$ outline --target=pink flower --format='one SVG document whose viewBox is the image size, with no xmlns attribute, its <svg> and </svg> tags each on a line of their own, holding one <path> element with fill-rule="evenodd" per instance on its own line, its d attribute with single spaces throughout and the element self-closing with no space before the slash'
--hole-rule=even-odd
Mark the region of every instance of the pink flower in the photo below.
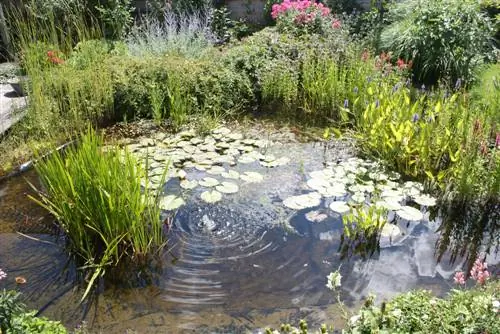
<svg viewBox="0 0 500 334">
<path fill-rule="evenodd" d="M 490 274 L 487 269 L 487 263 L 481 261 L 478 257 L 474 263 L 474 264 L 470 272 L 471 277 L 475 280 L 476 280 L 478 284 L 482 285 L 487 281 L 490 276 Z"/>
<path fill-rule="evenodd" d="M 500 148 L 500 132 L 496 133 L 495 147 L 498 148 Z"/>
<path fill-rule="evenodd" d="M 459 271 L 461 272 L 456 272 L 454 276 L 454 282 L 457 284 L 461 285 L 465 285 L 465 281 L 466 281 L 464 272 Z"/>
<path fill-rule="evenodd" d="M 7 275 L 1 268 L 0 271 L 0 282 L 3 278 L 4 280 L 7 276 Z"/>
<path fill-rule="evenodd" d="M 332 27 L 333 29 L 337 29 L 341 28 L 341 24 L 340 20 L 336 19 L 334 19 L 332 23 Z"/>
</svg>

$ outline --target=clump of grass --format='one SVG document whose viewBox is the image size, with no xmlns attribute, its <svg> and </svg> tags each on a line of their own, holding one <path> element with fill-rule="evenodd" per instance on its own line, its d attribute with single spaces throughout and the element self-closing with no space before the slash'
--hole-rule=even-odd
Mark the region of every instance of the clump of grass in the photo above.
<svg viewBox="0 0 500 334">
<path fill-rule="evenodd" d="M 125 40 L 131 54 L 138 57 L 151 56 L 161 56 L 168 55 L 183 56 L 189 58 L 198 58 L 206 54 L 212 46 L 215 38 L 211 32 L 210 25 L 208 18 L 209 9 L 207 8 L 190 13 L 177 13 L 170 11 L 165 12 L 162 20 L 149 16 L 143 18 L 139 25 L 135 25 Z"/>
<path fill-rule="evenodd" d="M 147 172 L 127 151 L 123 152 L 116 148 L 102 150 L 102 137 L 89 130 L 82 138 L 78 147 L 69 148 L 64 154 L 56 152 L 36 165 L 36 170 L 40 177 L 43 189 L 38 191 L 39 198 L 33 198 L 37 203 L 47 209 L 56 218 L 67 237 L 67 246 L 85 271 L 91 274 L 84 297 L 88 294 L 96 279 L 121 262 L 129 260 L 138 265 L 143 265 L 165 245 L 158 203 L 159 192 L 153 192 L 147 185 Z M 146 185 L 143 190 L 141 182 Z"/>
</svg>

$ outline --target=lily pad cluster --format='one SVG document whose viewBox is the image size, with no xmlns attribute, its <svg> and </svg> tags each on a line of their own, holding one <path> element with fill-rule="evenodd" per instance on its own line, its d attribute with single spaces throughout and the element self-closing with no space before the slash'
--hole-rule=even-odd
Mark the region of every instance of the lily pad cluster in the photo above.
<svg viewBox="0 0 500 334">
<path fill-rule="evenodd" d="M 160 189 L 170 178 L 180 178 L 180 188 L 187 190 L 192 190 L 198 187 L 206 188 L 200 195 L 200 199 L 208 203 L 216 203 L 222 199 L 222 194 L 233 194 L 238 192 L 240 188 L 236 182 L 253 183 L 263 182 L 264 176 L 258 172 L 250 171 L 242 173 L 230 168 L 240 164 L 258 163 L 262 167 L 273 168 L 287 164 L 290 160 L 284 156 L 280 158 L 262 153 L 271 144 L 268 140 L 246 138 L 240 133 L 232 132 L 229 128 L 222 127 L 212 131 L 209 135 L 202 137 L 197 136 L 193 131 L 185 131 L 176 135 L 158 134 L 153 138 L 143 138 L 139 142 L 127 145 L 127 149 L 137 157 L 140 164 L 146 165 L 148 169 L 148 181 L 142 185 L 155 189 Z M 171 195 L 161 199 L 162 210 L 175 210 L 186 202 L 180 197 Z M 190 178 L 190 170 L 207 174 L 201 179 Z"/>
<path fill-rule="evenodd" d="M 337 214 L 344 215 L 361 206 L 374 206 L 389 211 L 394 211 L 397 216 L 408 221 L 420 221 L 424 217 L 422 211 L 408 205 L 412 202 L 423 207 L 436 206 L 436 199 L 423 193 L 423 185 L 410 181 L 404 182 L 400 181 L 400 174 L 393 172 L 387 172 L 378 162 L 368 161 L 357 158 L 351 158 L 337 163 L 331 163 L 324 169 L 310 172 L 306 183 L 307 187 L 311 192 L 287 198 L 282 202 L 286 207 L 296 210 L 316 207 L 321 204 L 321 198 L 328 200 L 330 210 Z"/>
</svg>

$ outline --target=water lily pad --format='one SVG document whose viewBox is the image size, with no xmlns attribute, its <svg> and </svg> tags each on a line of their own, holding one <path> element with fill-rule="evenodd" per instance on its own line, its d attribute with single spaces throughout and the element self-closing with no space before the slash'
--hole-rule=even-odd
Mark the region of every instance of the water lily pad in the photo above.
<svg viewBox="0 0 500 334">
<path fill-rule="evenodd" d="M 195 164 L 194 167 L 196 170 L 201 171 L 206 171 L 207 167 L 206 165 L 199 164 Z"/>
<path fill-rule="evenodd" d="M 203 140 L 197 137 L 193 138 L 190 141 L 191 144 L 196 145 L 197 145 L 203 142 Z"/>
<path fill-rule="evenodd" d="M 214 175 L 220 175 L 220 174 L 225 172 L 226 171 L 225 168 L 218 166 L 213 166 L 205 172 Z"/>
<path fill-rule="evenodd" d="M 312 179 L 326 180 L 330 179 L 330 175 L 327 175 L 323 172 L 325 171 L 312 171 L 314 172 L 310 172 L 309 174 Z"/>
<path fill-rule="evenodd" d="M 416 195 L 413 199 L 416 203 L 421 205 L 424 206 L 435 206 L 436 204 L 436 199 L 428 195 L 424 194 L 421 195 L 417 196 Z"/>
<path fill-rule="evenodd" d="M 239 133 L 231 133 L 226 136 L 229 139 L 234 141 L 243 139 L 243 135 Z"/>
<path fill-rule="evenodd" d="M 383 237 L 390 238 L 394 238 L 400 235 L 401 234 L 401 230 L 400 229 L 397 225 L 386 223 L 383 227 L 381 231 L 381 236 Z"/>
<path fill-rule="evenodd" d="M 347 192 L 344 185 L 339 183 L 335 185 L 331 186 L 318 190 L 319 193 L 324 197 L 341 197 L 345 196 Z"/>
<path fill-rule="evenodd" d="M 235 183 L 229 182 L 222 182 L 220 185 L 216 186 L 216 190 L 222 193 L 230 194 L 235 193 L 236 193 L 239 191 L 239 187 Z"/>
<path fill-rule="evenodd" d="M 170 195 L 163 197 L 160 199 L 159 206 L 162 210 L 165 210 L 169 211 L 178 209 L 181 206 L 185 204 L 185 201 L 180 197 L 173 195 Z"/>
<path fill-rule="evenodd" d="M 242 174 L 241 173 L 240 178 L 244 181 L 250 183 L 259 183 L 263 181 L 263 175 L 259 173 L 255 172 L 246 172 Z"/>
<path fill-rule="evenodd" d="M 186 153 L 191 154 L 195 153 L 197 149 L 195 146 L 189 145 L 187 145 L 182 148 Z"/>
<path fill-rule="evenodd" d="M 400 210 L 402 207 L 400 203 L 398 203 L 398 201 L 393 198 L 389 197 L 385 198 L 383 199 L 385 200 L 377 201 L 375 204 L 375 206 L 389 210 L 394 211 Z"/>
<path fill-rule="evenodd" d="M 307 180 L 307 186 L 312 189 L 318 191 L 325 188 L 329 186 L 329 183 L 323 179 L 314 178 Z"/>
<path fill-rule="evenodd" d="M 327 219 L 328 217 L 328 215 L 319 211 L 314 210 L 305 214 L 305 217 L 308 221 L 313 222 L 321 222 Z"/>
<path fill-rule="evenodd" d="M 400 210 L 396 211 L 396 214 L 400 217 L 406 220 L 411 221 L 418 221 L 423 219 L 423 214 L 418 210 L 412 207 L 408 206 L 403 206 Z"/>
<path fill-rule="evenodd" d="M 188 190 L 193 189 L 198 186 L 198 181 L 194 180 L 182 180 L 180 183 L 180 187 Z"/>
<path fill-rule="evenodd" d="M 140 140 L 139 145 L 142 147 L 150 147 L 155 146 L 155 141 L 153 139 L 149 138 L 145 138 Z"/>
<path fill-rule="evenodd" d="M 238 163 L 245 164 L 247 164 L 252 163 L 256 161 L 256 159 L 249 155 L 243 155 L 238 159 Z"/>
<path fill-rule="evenodd" d="M 211 190 L 213 191 L 205 191 L 200 195 L 201 199 L 207 203 L 214 203 L 218 202 L 222 199 L 222 195 L 219 191 L 215 190 Z"/>
<path fill-rule="evenodd" d="M 232 170 L 227 171 L 229 172 L 225 172 L 221 173 L 221 176 L 225 178 L 232 179 L 238 179 L 240 178 L 240 174 L 236 171 Z"/>
<path fill-rule="evenodd" d="M 307 194 L 289 197 L 283 201 L 284 206 L 296 210 L 301 210 L 306 208 L 310 208 L 318 206 L 321 204 L 321 194 L 314 192 Z"/>
<path fill-rule="evenodd" d="M 199 183 L 200 185 L 206 187 L 214 187 L 218 185 L 219 183 L 219 181 L 217 179 L 209 177 L 206 177 L 199 181 Z"/>
<path fill-rule="evenodd" d="M 364 193 L 360 192 L 355 192 L 351 197 L 352 200 L 357 203 L 363 203 L 365 201 L 365 197 Z"/>
<path fill-rule="evenodd" d="M 218 134 L 226 136 L 227 135 L 231 133 L 231 130 L 227 128 L 223 127 L 219 127 L 221 128 L 217 128 L 212 131 L 213 134 Z"/>
<path fill-rule="evenodd" d="M 329 206 L 331 210 L 337 213 L 342 214 L 346 213 L 350 211 L 350 208 L 345 201 L 334 201 Z"/>
</svg>

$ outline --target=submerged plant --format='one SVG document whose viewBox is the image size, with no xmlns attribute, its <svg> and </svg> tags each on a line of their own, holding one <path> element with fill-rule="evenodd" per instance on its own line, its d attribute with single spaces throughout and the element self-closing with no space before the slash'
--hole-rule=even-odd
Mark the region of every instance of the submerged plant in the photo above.
<svg viewBox="0 0 500 334">
<path fill-rule="evenodd" d="M 47 209 L 56 219 L 67 236 L 67 247 L 90 278 L 83 299 L 87 295 L 97 278 L 102 276 L 110 269 L 125 261 L 144 266 L 153 254 L 161 250 L 165 243 L 160 216 L 160 209 L 158 205 L 158 192 L 154 193 L 148 187 L 147 172 L 127 151 L 123 152 L 116 148 L 102 150 L 102 138 L 91 130 L 82 137 L 78 147 L 70 147 L 64 154 L 57 152 L 35 165 L 43 186 L 38 192 L 40 198 L 33 198 L 37 203 Z M 141 182 L 146 185 L 142 190 Z"/>
</svg>

